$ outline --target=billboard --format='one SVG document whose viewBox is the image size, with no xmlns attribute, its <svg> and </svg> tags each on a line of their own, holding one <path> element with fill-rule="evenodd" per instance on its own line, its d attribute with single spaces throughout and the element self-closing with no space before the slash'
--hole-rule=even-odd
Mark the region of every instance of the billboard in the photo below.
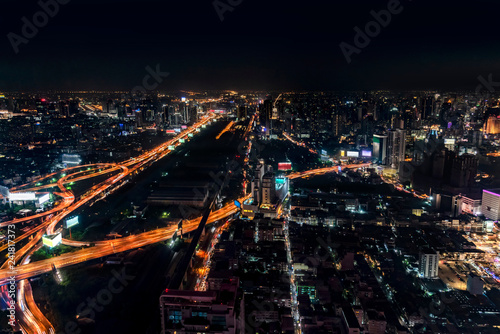
<svg viewBox="0 0 500 334">
<path fill-rule="evenodd" d="M 189 133 L 188 136 L 190 138 L 194 137 L 194 134 L 193 133 Z"/>
<path fill-rule="evenodd" d="M 51 248 L 55 247 L 61 243 L 62 241 L 62 237 L 61 233 L 57 233 L 59 234 L 51 235 L 45 235 L 42 237 L 43 245 L 47 246 Z"/>
<path fill-rule="evenodd" d="M 175 150 L 175 146 L 173 145 L 169 145 L 168 148 L 168 150 L 172 151 Z"/>
<path fill-rule="evenodd" d="M 180 128 L 176 128 L 174 129 L 175 133 L 181 133 L 181 129 Z"/>
<path fill-rule="evenodd" d="M 184 130 L 187 129 L 187 125 L 182 125 L 181 128 L 182 129 Z"/>
<path fill-rule="evenodd" d="M 70 228 L 74 226 L 79 224 L 79 217 L 77 216 L 75 217 L 73 217 L 66 220 L 64 226 L 65 224 L 65 228 Z"/>
<path fill-rule="evenodd" d="M 444 142 L 445 145 L 455 145 L 456 141 L 456 139 L 445 139 Z"/>
<path fill-rule="evenodd" d="M 179 143 L 185 143 L 185 139 L 179 139 Z"/>
<path fill-rule="evenodd" d="M 175 134 L 176 133 L 175 130 L 171 129 L 165 131 L 167 132 L 165 133 L 170 134 Z"/>
<path fill-rule="evenodd" d="M 241 208 L 241 203 L 239 201 L 235 200 L 234 203 L 236 207 Z"/>
<path fill-rule="evenodd" d="M 359 152 L 355 151 L 347 151 L 347 156 L 350 157 L 359 157 Z"/>
<path fill-rule="evenodd" d="M 363 150 L 362 152 L 362 156 L 365 157 L 372 157 L 372 152 L 368 150 Z"/>
<path fill-rule="evenodd" d="M 288 162 L 283 162 L 285 163 L 278 163 L 278 170 L 283 171 L 293 170 L 292 169 L 292 163 Z"/>
<path fill-rule="evenodd" d="M 44 193 L 46 194 L 42 194 L 38 199 L 39 204 L 43 204 L 49 201 L 50 199 L 50 193 Z"/>
<path fill-rule="evenodd" d="M 321 150 L 321 154 L 323 155 L 327 155 L 327 151 L 325 150 Z"/>
<path fill-rule="evenodd" d="M 35 201 L 36 199 L 36 197 L 35 192 L 19 192 L 17 193 L 10 193 L 9 201 Z"/>
</svg>

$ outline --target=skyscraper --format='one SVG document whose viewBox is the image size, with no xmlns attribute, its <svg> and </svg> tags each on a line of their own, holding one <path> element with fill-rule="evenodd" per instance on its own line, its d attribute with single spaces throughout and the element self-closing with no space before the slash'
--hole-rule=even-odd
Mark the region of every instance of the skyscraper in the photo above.
<svg viewBox="0 0 500 334">
<path fill-rule="evenodd" d="M 275 200 L 276 196 L 276 191 L 275 174 L 272 172 L 267 172 L 262 179 L 262 204 L 273 204 Z"/>
<path fill-rule="evenodd" d="M 389 136 L 388 141 L 388 153 L 389 163 L 393 169 L 394 168 L 399 169 L 399 163 L 405 160 L 406 142 L 406 131 L 402 129 L 397 129 L 395 130 L 391 130 L 388 132 Z"/>
<path fill-rule="evenodd" d="M 500 134 L 500 116 L 490 116 L 485 123 L 484 130 L 485 133 L 494 135 L 495 134 Z"/>
<path fill-rule="evenodd" d="M 498 221 L 500 217 L 500 189 L 492 189 L 490 190 L 483 190 L 482 203 L 482 212 L 486 218 L 496 221 Z"/>
<path fill-rule="evenodd" d="M 438 276 L 439 262 L 439 253 L 429 249 L 425 249 L 420 253 L 419 262 L 419 274 L 424 278 L 434 279 L 440 277 Z"/>
<path fill-rule="evenodd" d="M 383 165 L 387 164 L 387 141 L 388 137 L 386 135 L 376 134 L 373 137 L 373 158 L 377 160 L 378 163 Z"/>
<path fill-rule="evenodd" d="M 468 154 L 464 154 L 460 156 L 454 156 L 453 161 L 450 178 L 450 185 L 454 187 L 471 187 L 474 183 L 475 178 L 477 174 L 478 160 L 475 156 Z"/>
</svg>

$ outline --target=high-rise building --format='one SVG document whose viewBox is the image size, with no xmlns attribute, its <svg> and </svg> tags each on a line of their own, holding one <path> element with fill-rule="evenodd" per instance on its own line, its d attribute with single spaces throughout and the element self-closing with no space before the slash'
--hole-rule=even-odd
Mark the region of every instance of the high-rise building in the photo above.
<svg viewBox="0 0 500 334">
<path fill-rule="evenodd" d="M 481 210 L 485 217 L 494 221 L 498 221 L 500 217 L 500 189 L 493 189 L 489 190 L 483 190 L 482 202 L 482 206 Z"/>
<path fill-rule="evenodd" d="M 262 204 L 268 204 L 266 205 L 272 204 L 275 202 L 276 194 L 276 187 L 275 174 L 272 172 L 267 172 L 262 179 Z"/>
<path fill-rule="evenodd" d="M 254 178 L 253 178 L 251 186 L 252 187 L 251 191 L 252 191 L 254 201 L 259 204 L 261 203 L 261 196 L 262 180 L 265 173 L 265 166 L 264 161 L 260 161 L 255 170 Z"/>
<path fill-rule="evenodd" d="M 399 163 L 405 160 L 406 142 L 406 131 L 401 129 L 397 129 L 395 130 L 390 130 L 388 133 L 388 157 L 389 161 L 388 164 L 393 168 L 399 169 Z"/>
<path fill-rule="evenodd" d="M 217 291 L 212 290 L 204 291 L 174 290 L 167 289 L 160 297 L 160 309 L 161 315 L 162 333 L 167 334 L 210 333 L 222 333 L 231 334 L 242 333 L 242 325 L 238 319 L 243 319 L 243 304 L 238 295 L 238 279 L 234 277 L 230 283 L 223 283 Z"/>
<path fill-rule="evenodd" d="M 387 164 L 387 141 L 388 137 L 385 135 L 375 134 L 373 137 L 373 158 L 377 160 L 378 163 L 383 165 Z"/>
<path fill-rule="evenodd" d="M 427 249 L 420 253 L 419 262 L 419 274 L 424 278 L 434 279 L 440 277 L 438 276 L 439 262 L 439 253 L 429 249 Z"/>
<path fill-rule="evenodd" d="M 338 112 L 334 112 L 332 116 L 332 121 L 333 135 L 337 137 L 338 137 L 342 134 L 344 125 L 343 116 L 339 113 Z"/>
<path fill-rule="evenodd" d="M 247 118 L 248 112 L 248 107 L 244 105 L 242 105 L 238 107 L 237 114 L 238 119 L 242 120 L 243 119 Z"/>
<path fill-rule="evenodd" d="M 474 184 L 476 175 L 477 175 L 478 160 L 475 156 L 468 154 L 464 154 L 460 156 L 454 156 L 452 166 L 450 177 L 450 185 L 454 187 L 470 187 Z"/>
<path fill-rule="evenodd" d="M 500 116 L 490 116 L 485 123 L 484 131 L 486 134 L 490 134 L 492 135 L 496 134 L 500 134 Z"/>
</svg>

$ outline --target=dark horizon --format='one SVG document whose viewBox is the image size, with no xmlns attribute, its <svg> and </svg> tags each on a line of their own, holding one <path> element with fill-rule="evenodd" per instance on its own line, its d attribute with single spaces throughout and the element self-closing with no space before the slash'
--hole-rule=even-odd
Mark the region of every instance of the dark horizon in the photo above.
<svg viewBox="0 0 500 334">
<path fill-rule="evenodd" d="M 496 45 L 496 13 L 500 4 L 486 0 L 472 3 L 444 1 L 438 2 L 401 0 L 401 8 L 359 54 L 352 54 L 352 62 L 348 64 L 339 46 L 343 42 L 353 45 L 356 25 L 364 30 L 365 25 L 374 19 L 370 12 L 385 10 L 391 1 L 356 1 L 352 3 L 299 2 L 295 1 L 269 4 L 263 1 L 245 1 L 224 13 L 222 22 L 211 1 L 189 3 L 157 1 L 73 0 L 59 6 L 59 11 L 26 43 L 20 43 L 16 54 L 7 34 L 12 33 L 22 37 L 23 16 L 30 21 L 41 8 L 37 1 L 19 4 L 13 1 L 6 2 L 0 18 L 1 33 L 5 36 L 0 43 L 0 89 L 8 91 L 43 90 L 128 90 L 141 83 L 146 73 L 145 67 L 159 65 L 162 71 L 171 73 L 157 90 L 271 90 L 328 91 L 345 90 L 474 90 L 478 83 L 477 77 L 500 73 L 500 64 L 496 60 L 500 50 Z"/>
</svg>

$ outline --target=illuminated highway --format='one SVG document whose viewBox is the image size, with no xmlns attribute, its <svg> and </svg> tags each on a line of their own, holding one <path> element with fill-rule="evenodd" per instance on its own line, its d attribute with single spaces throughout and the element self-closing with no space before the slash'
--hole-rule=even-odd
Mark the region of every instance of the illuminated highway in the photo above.
<svg viewBox="0 0 500 334">
<path fill-rule="evenodd" d="M 52 264 L 59 268 L 68 266 L 113 254 L 123 252 L 170 239 L 177 229 L 177 225 L 176 225 L 122 238 L 113 240 L 97 242 L 96 246 L 70 253 L 67 253 L 55 258 L 40 261 L 18 267 L 18 272 L 17 279 L 23 279 L 35 276 L 50 271 Z M 240 210 L 232 203 L 212 213 L 207 223 L 211 223 L 231 216 Z M 290 174 L 290 179 L 294 179 L 303 177 L 323 174 L 338 171 L 338 166 Z M 186 232 L 190 232 L 197 228 L 201 218 L 197 218 L 184 223 L 182 228 Z M 8 270 L 0 269 L 0 284 L 4 284 L 9 275 Z M 345 168 L 360 168 L 369 166 L 371 164 L 361 164 L 359 165 L 350 165 L 342 166 Z M 91 242 L 74 242 L 75 247 L 88 244 Z M 240 203 L 251 197 L 248 195 L 239 199 Z"/>
<path fill-rule="evenodd" d="M 30 256 L 45 233 L 54 234 L 57 226 L 64 218 L 80 207 L 94 200 L 98 200 L 121 186 L 128 175 L 142 171 L 150 164 L 162 159 L 179 145 L 181 140 L 201 127 L 214 120 L 216 116 L 212 115 L 200 121 L 174 138 L 150 151 L 146 152 L 139 157 L 130 159 L 119 164 L 94 164 L 69 168 L 45 176 L 25 185 L 16 188 L 17 192 L 31 192 L 51 188 L 58 187 L 61 192 L 55 194 L 62 197 L 62 201 L 53 209 L 31 216 L 15 219 L 1 223 L 0 227 L 5 227 L 12 224 L 46 218 L 41 224 L 15 239 L 15 244 L 30 236 L 34 236 L 27 244 L 16 252 L 14 261 L 18 264 L 24 256 L 25 260 L 17 268 L 16 279 L 18 281 L 16 310 L 19 316 L 17 325 L 26 333 L 54 333 L 53 327 L 38 308 L 33 298 L 31 286 L 26 279 L 34 275 L 28 268 L 33 266 L 38 274 L 52 270 L 52 266 L 62 267 L 126 250 L 132 245 L 131 249 L 169 239 L 175 231 L 170 228 L 160 231 L 155 231 L 150 235 L 121 239 L 117 242 L 98 242 L 95 247 L 52 259 L 46 263 L 44 261 L 28 264 Z M 114 175 L 92 188 L 75 202 L 75 195 L 66 189 L 65 184 L 79 181 L 114 172 L 120 170 L 119 175 Z M 41 182 L 59 175 L 63 175 L 57 182 L 39 186 Z M 200 220 L 195 220 L 185 225 L 188 231 L 196 228 Z M 6 303 L 9 299 L 5 285 L 1 287 L 2 298 Z M 0 271 L 7 273 L 10 278 L 11 272 L 7 267 L 7 260 L 2 266 Z M 222 208 L 223 211 L 231 212 L 234 208 Z M 9 245 L 5 244 L 0 250 L 5 250 Z M 35 187 L 28 187 L 36 181 Z"/>
<path fill-rule="evenodd" d="M 150 164 L 162 158 L 172 151 L 170 146 L 176 146 L 180 144 L 179 140 L 184 138 L 201 126 L 212 120 L 214 116 L 204 119 L 172 139 L 154 149 L 139 156 L 117 164 L 100 164 L 81 166 L 77 168 L 66 169 L 49 175 L 37 180 L 37 185 L 42 180 L 46 180 L 57 175 L 63 175 L 57 182 L 31 188 L 26 184 L 21 191 L 33 191 L 55 187 L 59 188 L 58 196 L 62 197 L 61 203 L 55 208 L 41 214 L 5 222 L 0 225 L 4 226 L 34 219 L 46 219 L 37 226 L 28 232 L 18 237 L 16 242 L 33 235 L 32 239 L 16 253 L 16 264 L 27 254 L 31 254 L 45 233 L 54 234 L 58 225 L 63 219 L 82 206 L 94 202 L 121 186 L 128 176 L 143 170 Z M 23 314 L 21 327 L 25 333 L 52 333 L 54 329 L 35 304 L 28 279 L 51 271 L 53 267 L 61 268 L 168 240 L 177 232 L 177 225 L 175 225 L 114 240 L 92 242 L 95 246 L 64 254 L 53 258 L 32 263 L 24 261 L 17 268 L 16 281 L 19 281 L 18 290 L 19 299 Z M 76 201 L 74 195 L 65 188 L 65 184 L 87 179 L 119 171 L 121 172 L 94 186 Z M 232 203 L 220 209 L 212 212 L 207 223 L 213 223 L 231 216 L 241 210 Z M 293 179 L 339 171 L 337 166 L 290 174 L 288 178 Z M 196 230 L 201 220 L 200 217 L 183 223 L 183 229 L 184 233 Z M 6 283 L 11 274 L 4 264 L 0 269 L 0 283 L 3 291 Z M 83 246 L 90 246 L 90 242 L 80 242 L 69 240 L 63 240 L 64 244 L 78 247 Z M 366 167 L 371 164 L 342 166 L 346 168 L 357 168 Z M 248 199 L 250 195 L 239 199 L 240 203 Z M 250 132 L 252 122 L 251 120 L 245 136 Z M 252 148 L 250 144 L 248 150 Z"/>
</svg>

